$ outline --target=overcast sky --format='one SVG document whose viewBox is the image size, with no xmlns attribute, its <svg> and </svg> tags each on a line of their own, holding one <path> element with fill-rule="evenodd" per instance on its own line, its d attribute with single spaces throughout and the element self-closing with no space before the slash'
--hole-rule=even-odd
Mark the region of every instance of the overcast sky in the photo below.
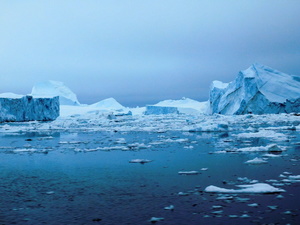
<svg viewBox="0 0 300 225">
<path fill-rule="evenodd" d="M 180 0 L 144 0 L 106 0 L 43 0 L 2 0 L 0 4 L 0 92 L 13 92 L 19 94 L 28 94 L 36 82 L 47 80 L 57 80 L 63 82 L 76 93 L 80 103 L 93 103 L 109 97 L 115 97 L 122 105 L 129 106 L 152 104 L 161 100 L 187 97 L 201 101 L 208 99 L 209 84 L 214 80 L 228 82 L 234 79 L 239 71 L 247 68 L 254 62 L 264 64 L 287 73 L 300 75 L 300 0 L 294 0 L 231 0 L 223 1 Z"/>
</svg>

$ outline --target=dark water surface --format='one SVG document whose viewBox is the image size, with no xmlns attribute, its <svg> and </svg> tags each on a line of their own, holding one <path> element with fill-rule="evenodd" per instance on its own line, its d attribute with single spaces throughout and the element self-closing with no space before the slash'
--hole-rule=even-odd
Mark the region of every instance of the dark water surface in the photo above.
<svg viewBox="0 0 300 225">
<path fill-rule="evenodd" d="M 267 164 L 259 165 L 247 165 L 243 162 L 265 153 L 209 154 L 227 148 L 264 145 L 277 142 L 261 139 L 248 139 L 248 142 L 240 142 L 230 134 L 213 133 L 209 134 L 173 132 L 161 133 L 134 132 L 128 133 L 108 133 L 104 132 L 86 133 L 40 133 L 0 134 L 0 174 L 0 224 L 150 224 L 150 217 L 164 217 L 157 224 L 280 224 L 300 224 L 299 214 L 300 202 L 299 183 L 283 183 L 278 176 L 284 172 L 289 172 L 294 175 L 299 175 L 300 145 L 297 131 L 287 132 L 290 141 L 277 144 L 288 147 L 286 156 L 269 159 Z M 245 194 L 231 195 L 225 200 L 217 199 L 225 195 L 202 192 L 209 184 L 227 188 L 237 188 L 233 185 L 246 183 L 238 177 L 260 180 L 258 182 L 269 183 L 265 180 L 275 179 L 284 184 L 281 188 L 287 191 L 281 194 L 284 198 L 278 198 L 278 194 Z M 201 171 L 199 175 L 178 175 L 178 171 L 189 171 L 191 170 Z M 130 150 L 121 150 L 95 149 L 114 146 L 130 147 Z M 128 162 L 133 159 L 148 159 L 154 161 L 144 164 Z M 163 209 L 174 204 L 174 211 Z M 143 143 L 147 147 L 139 147 L 135 143 Z M 250 203 L 257 203 L 258 207 L 249 207 Z M 178 192 L 185 192 L 187 196 L 179 196 Z M 125 138 L 126 144 L 120 142 L 119 138 Z"/>
</svg>

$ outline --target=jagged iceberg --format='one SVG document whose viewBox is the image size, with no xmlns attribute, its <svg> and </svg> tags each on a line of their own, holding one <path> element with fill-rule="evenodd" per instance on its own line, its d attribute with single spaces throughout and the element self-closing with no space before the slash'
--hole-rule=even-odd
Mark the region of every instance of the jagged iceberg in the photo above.
<svg viewBox="0 0 300 225">
<path fill-rule="evenodd" d="M 246 70 L 240 72 L 235 80 L 229 84 L 225 84 L 221 82 L 213 82 L 210 92 L 210 112 L 215 113 L 231 115 L 235 114 L 237 115 L 251 113 L 256 114 L 283 113 L 300 112 L 300 77 L 283 73 L 266 66 L 258 64 L 254 64 Z"/>
<path fill-rule="evenodd" d="M 50 97 L 59 96 L 59 101 L 61 105 L 80 105 L 80 104 L 75 93 L 70 90 L 67 86 L 65 86 L 63 82 L 50 80 L 48 81 L 39 82 L 33 86 L 31 95 L 35 97 Z"/>
<path fill-rule="evenodd" d="M 21 95 L 17 95 L 12 93 L 5 93 L 0 95 L 0 122 L 20 122 L 37 120 L 38 121 L 46 121 L 55 120 L 59 115 L 59 97 L 47 98 L 35 98 L 30 95 L 25 96 Z"/>
</svg>

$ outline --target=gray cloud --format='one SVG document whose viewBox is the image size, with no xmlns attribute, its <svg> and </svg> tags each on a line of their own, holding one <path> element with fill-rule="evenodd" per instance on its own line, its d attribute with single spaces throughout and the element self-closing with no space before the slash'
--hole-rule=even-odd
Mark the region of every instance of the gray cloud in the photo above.
<svg viewBox="0 0 300 225">
<path fill-rule="evenodd" d="M 207 100 L 210 82 L 216 79 L 227 82 L 234 79 L 239 70 L 245 69 L 253 63 L 258 62 L 265 64 L 287 73 L 300 74 L 300 15 L 300 2 L 293 0 L 283 1 L 277 0 L 263 1 L 162 1 L 96 1 L 92 0 L 84 1 L 32 1 L 9 1 L 0 3 L 0 75 L 1 81 L 0 92 L 29 93 L 35 82 L 52 79 L 62 81 L 76 93 L 81 102 L 90 103 L 109 97 L 114 97 L 125 105 L 141 105 L 169 98 L 190 97 L 199 100 Z"/>
</svg>

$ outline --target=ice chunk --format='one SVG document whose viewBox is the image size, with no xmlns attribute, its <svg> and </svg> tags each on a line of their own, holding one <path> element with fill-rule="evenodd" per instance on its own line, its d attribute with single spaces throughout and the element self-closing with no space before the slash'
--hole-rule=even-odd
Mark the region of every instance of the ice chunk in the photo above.
<svg viewBox="0 0 300 225">
<path fill-rule="evenodd" d="M 266 66 L 258 64 L 254 64 L 246 70 L 240 72 L 235 80 L 227 86 L 214 82 L 210 91 L 210 105 L 211 113 L 217 113 L 230 115 L 237 114 L 244 114 L 251 113 L 255 114 L 276 113 L 283 113 L 300 112 L 300 81 L 299 76 L 285 74 Z"/>
<path fill-rule="evenodd" d="M 181 175 L 195 175 L 199 174 L 199 171 L 179 171 L 178 174 Z"/>
<path fill-rule="evenodd" d="M 257 157 L 251 160 L 246 161 L 245 164 L 250 164 L 254 165 L 265 164 L 268 162 L 260 158 Z"/>
<path fill-rule="evenodd" d="M 144 159 L 135 159 L 128 161 L 131 163 L 141 163 L 142 164 L 152 162 L 152 160 Z"/>
<path fill-rule="evenodd" d="M 159 221 L 163 221 L 165 219 L 161 217 L 152 217 L 149 221 L 149 222 L 154 223 L 155 223 Z"/>
<path fill-rule="evenodd" d="M 166 210 L 169 210 L 174 211 L 174 207 L 175 209 L 174 205 L 171 205 L 163 208 Z"/>
<path fill-rule="evenodd" d="M 50 80 L 48 81 L 40 82 L 34 85 L 32 89 L 32 93 L 31 94 L 36 97 L 41 96 L 45 97 L 46 96 L 50 97 L 59 96 L 59 100 L 61 105 L 80 105 L 80 104 L 75 93 L 70 90 L 67 86 L 65 86 L 63 82 Z"/>
<path fill-rule="evenodd" d="M 55 120 L 59 115 L 59 97 L 47 98 L 34 98 L 29 95 L 25 96 L 21 96 L 17 95 L 13 96 L 11 95 L 1 95 L 0 100 L 0 122 L 15 122 L 32 121 L 36 120 L 41 121 L 48 121 Z"/>
<path fill-rule="evenodd" d="M 150 105 L 146 106 L 145 116 L 146 115 L 152 115 L 169 114 L 178 114 L 179 112 L 177 108 L 178 107 L 171 107 L 155 106 L 151 106 Z"/>
<path fill-rule="evenodd" d="M 211 185 L 205 188 L 204 192 L 221 193 L 260 193 L 264 194 L 271 193 L 276 193 L 285 192 L 285 190 L 277 188 L 265 183 L 255 183 L 257 184 L 241 185 L 236 185 L 241 189 L 230 189 L 222 188 L 215 186 Z"/>
</svg>

